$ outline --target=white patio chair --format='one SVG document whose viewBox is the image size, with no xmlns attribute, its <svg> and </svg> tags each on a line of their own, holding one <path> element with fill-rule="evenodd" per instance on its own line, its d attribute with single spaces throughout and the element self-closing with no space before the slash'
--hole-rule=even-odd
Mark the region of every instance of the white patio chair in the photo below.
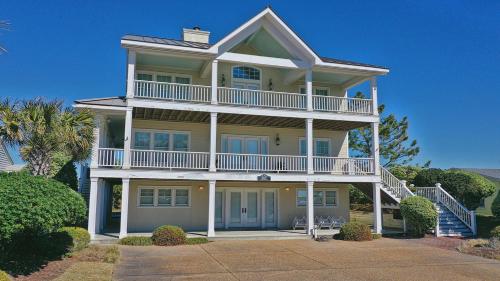
<svg viewBox="0 0 500 281">
<path fill-rule="evenodd" d="M 333 226 L 334 228 L 336 222 L 334 218 L 331 216 L 327 216 L 326 218 L 322 218 L 321 225 L 320 223 L 320 228 L 324 228 L 333 229 Z"/>
<path fill-rule="evenodd" d="M 292 224 L 293 230 L 296 230 L 296 228 L 301 228 L 306 229 L 307 227 L 307 220 L 305 216 L 301 217 L 294 217 Z"/>
</svg>

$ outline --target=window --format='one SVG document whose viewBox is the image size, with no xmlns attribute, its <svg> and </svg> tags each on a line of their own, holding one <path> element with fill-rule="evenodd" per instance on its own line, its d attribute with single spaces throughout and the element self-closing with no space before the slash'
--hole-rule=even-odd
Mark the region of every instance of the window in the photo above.
<svg viewBox="0 0 500 281">
<path fill-rule="evenodd" d="M 138 73 L 137 76 L 137 80 L 152 81 L 153 81 L 153 76 L 152 74 Z"/>
<path fill-rule="evenodd" d="M 138 194 L 138 206 L 141 207 L 190 207 L 190 189 L 185 187 L 140 187 Z"/>
<path fill-rule="evenodd" d="M 154 206 L 154 189 L 152 188 L 142 188 L 144 189 L 140 189 L 139 204 L 141 206 Z"/>
<path fill-rule="evenodd" d="M 190 136 L 189 132 L 162 131 L 144 130 L 136 130 L 134 133 L 133 147 L 136 149 L 147 150 L 177 151 L 190 151 Z"/>
<path fill-rule="evenodd" d="M 313 87 L 313 95 L 326 96 L 330 95 L 329 94 L 329 88 L 325 87 Z M 305 87 L 300 87 L 300 94 L 306 94 L 306 90 Z"/>
<path fill-rule="evenodd" d="M 191 82 L 191 78 L 189 75 L 177 74 L 173 74 L 161 73 L 145 71 L 138 71 L 136 75 L 136 80 L 151 81 L 164 82 L 169 83 L 173 82 L 181 84 L 190 84 Z"/>
<path fill-rule="evenodd" d="M 315 207 L 333 207 L 337 206 L 337 190 L 325 188 L 321 189 L 317 189 L 315 188 L 313 192 L 313 203 Z M 296 207 L 303 207 L 307 206 L 307 189 L 297 189 L 296 196 Z"/>
<path fill-rule="evenodd" d="M 316 156 L 329 156 L 331 155 L 330 148 L 331 147 L 330 142 L 331 144 L 330 139 L 326 138 L 315 138 L 313 142 L 313 155 Z M 306 139 L 304 138 L 300 138 L 299 141 L 299 154 L 303 156 L 307 156 L 307 148 Z"/>
<path fill-rule="evenodd" d="M 234 66 L 232 70 L 232 77 L 237 79 L 256 80 L 260 80 L 260 70 L 252 67 L 242 66 Z"/>
</svg>

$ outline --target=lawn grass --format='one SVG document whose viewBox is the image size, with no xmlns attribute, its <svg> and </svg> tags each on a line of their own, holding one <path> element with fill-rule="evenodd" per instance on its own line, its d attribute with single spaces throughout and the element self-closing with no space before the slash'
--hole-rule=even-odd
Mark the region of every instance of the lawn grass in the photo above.
<svg viewBox="0 0 500 281">
<path fill-rule="evenodd" d="M 187 238 L 186 244 L 189 245 L 204 244 L 209 242 L 210 241 L 206 238 L 202 237 L 195 237 L 193 238 Z"/>
<path fill-rule="evenodd" d="M 76 262 L 60 276 L 53 280 L 58 281 L 80 281 L 84 280 L 93 281 L 112 281 L 113 266 L 115 266 L 111 263 L 99 262 Z"/>
<path fill-rule="evenodd" d="M 355 221 L 366 224 L 370 226 L 373 226 L 373 212 L 360 211 L 356 210 L 350 210 L 350 221 Z M 403 228 L 403 224 L 402 220 L 394 219 L 392 214 L 388 213 L 383 213 L 383 227 L 386 228 L 397 229 L 401 229 Z"/>
</svg>

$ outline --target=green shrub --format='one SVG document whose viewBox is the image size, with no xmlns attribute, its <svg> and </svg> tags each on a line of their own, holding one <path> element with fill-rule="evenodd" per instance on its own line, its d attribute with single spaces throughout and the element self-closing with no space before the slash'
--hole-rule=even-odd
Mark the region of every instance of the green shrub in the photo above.
<svg viewBox="0 0 500 281">
<path fill-rule="evenodd" d="M 418 236 L 422 236 L 429 230 L 435 227 L 437 221 L 438 215 L 436 210 L 432 202 L 424 197 L 417 196 L 413 196 L 404 199 L 401 201 L 400 206 L 402 216 L 406 219 L 407 224 L 409 225 L 411 230 L 414 234 Z"/>
<path fill-rule="evenodd" d="M 0 173 L 0 245 L 7 243 L 15 236 L 27 236 L 34 237 L 56 231 L 61 227 L 71 225 L 79 225 L 84 221 L 87 213 L 85 202 L 81 195 L 71 189 L 67 186 L 55 180 L 49 179 L 39 176 L 33 176 L 23 172 L 19 173 Z"/>
<path fill-rule="evenodd" d="M 90 242 L 90 235 L 86 229 L 78 227 L 63 227 L 58 230 L 58 232 L 66 233 L 69 237 L 70 236 L 72 241 L 71 246 L 66 250 L 71 253 L 79 251 L 87 247 Z"/>
<path fill-rule="evenodd" d="M 4 271 L 0 270 L 0 281 L 9 281 L 11 280 L 9 276 Z"/>
<path fill-rule="evenodd" d="M 207 243 L 210 241 L 206 238 L 202 237 L 194 237 L 192 238 L 187 238 L 186 244 L 190 245 L 203 244 Z"/>
<path fill-rule="evenodd" d="M 372 235 L 372 239 L 374 240 L 382 238 L 382 234 L 377 233 L 373 233 Z"/>
<path fill-rule="evenodd" d="M 498 191 L 496 196 L 494 200 L 492 202 L 491 207 L 491 211 L 493 215 L 494 216 L 498 219 L 500 219 L 500 191 Z"/>
<path fill-rule="evenodd" d="M 372 240 L 372 235 L 370 227 L 368 225 L 357 222 L 353 221 L 355 222 L 350 222 L 341 227 L 340 232 L 338 237 L 343 240 L 356 241 L 367 241 Z"/>
<path fill-rule="evenodd" d="M 415 177 L 414 182 L 415 186 L 420 187 L 428 187 L 435 186 L 436 183 L 442 183 L 444 176 L 445 171 L 440 169 L 435 168 L 432 168 L 428 169 L 424 169 L 418 172 L 416 176 Z"/>
<path fill-rule="evenodd" d="M 497 226 L 490 232 L 490 236 L 493 238 L 499 238 L 500 240 L 500 225 L 498 226 Z"/>
<path fill-rule="evenodd" d="M 406 180 L 408 186 L 411 184 L 415 184 L 415 179 L 418 174 L 424 168 L 417 166 L 406 166 L 398 165 L 389 168 L 389 171 L 400 180 Z"/>
<path fill-rule="evenodd" d="M 460 202 L 468 208 L 468 209 L 473 210 L 480 206 L 481 199 L 490 196 L 495 192 L 496 188 L 495 184 L 481 175 L 460 170 L 450 170 L 445 172 L 441 183 L 443 188 Z"/>
<path fill-rule="evenodd" d="M 186 235 L 184 231 L 180 227 L 176 226 L 168 225 L 164 225 L 166 226 L 161 226 L 154 230 L 152 237 L 153 244 L 159 246 L 168 246 L 186 244 Z"/>
<path fill-rule="evenodd" d="M 50 171 L 50 177 L 69 186 L 71 188 L 76 191 L 78 188 L 78 182 L 75 163 L 72 158 L 68 153 L 62 152 L 55 152 L 52 157 L 52 161 Z"/>
<path fill-rule="evenodd" d="M 119 244 L 121 245 L 138 246 L 149 246 L 153 244 L 151 237 L 144 237 L 136 236 L 132 236 L 130 237 L 126 237 L 119 240 Z"/>
</svg>

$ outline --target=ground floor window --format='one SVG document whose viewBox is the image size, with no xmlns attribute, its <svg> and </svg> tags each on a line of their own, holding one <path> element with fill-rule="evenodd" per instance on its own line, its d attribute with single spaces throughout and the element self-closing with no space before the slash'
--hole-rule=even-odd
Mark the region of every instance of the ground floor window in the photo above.
<svg viewBox="0 0 500 281">
<path fill-rule="evenodd" d="M 190 207 L 190 188 L 182 187 L 140 187 L 138 191 L 138 206 L 141 207 Z"/>
<path fill-rule="evenodd" d="M 327 189 L 317 189 L 315 188 L 313 192 L 313 202 L 315 207 L 333 207 L 337 206 L 337 190 Z M 307 206 L 307 189 L 297 189 L 296 196 L 296 207 L 303 207 Z"/>
</svg>

